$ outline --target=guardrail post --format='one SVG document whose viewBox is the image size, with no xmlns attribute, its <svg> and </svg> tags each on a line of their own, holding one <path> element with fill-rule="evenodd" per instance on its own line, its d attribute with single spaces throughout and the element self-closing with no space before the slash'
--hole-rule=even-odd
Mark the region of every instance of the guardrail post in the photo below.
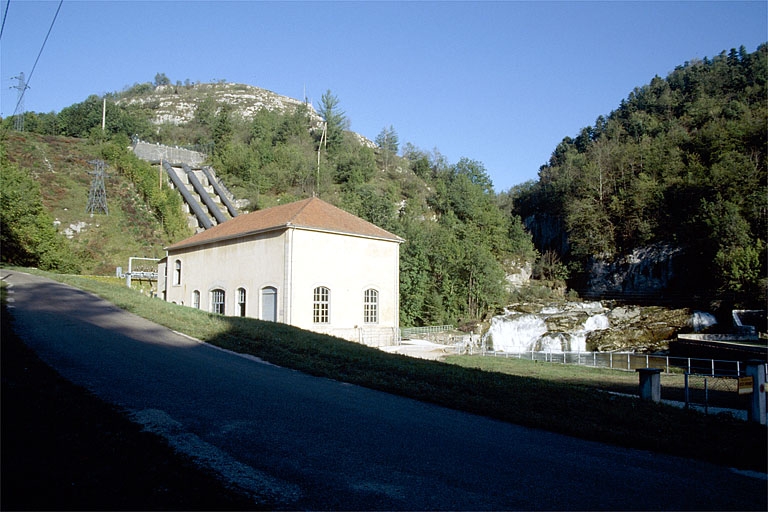
<svg viewBox="0 0 768 512">
<path fill-rule="evenodd" d="M 753 390 L 748 411 L 748 420 L 762 425 L 766 425 L 766 365 L 765 361 L 750 361 L 746 363 L 746 375 L 753 378 Z"/>
</svg>

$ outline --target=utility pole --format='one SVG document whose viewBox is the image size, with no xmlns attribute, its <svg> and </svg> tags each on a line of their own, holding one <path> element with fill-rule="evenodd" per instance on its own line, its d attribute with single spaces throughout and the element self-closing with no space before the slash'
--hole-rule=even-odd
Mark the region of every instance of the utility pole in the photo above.
<svg viewBox="0 0 768 512">
<path fill-rule="evenodd" d="M 23 132 L 24 128 L 24 98 L 25 90 L 30 87 L 26 84 L 24 73 L 20 71 L 20 74 L 12 79 L 18 80 L 18 84 L 10 87 L 18 90 L 16 107 L 14 111 L 14 128 L 16 131 Z"/>
<path fill-rule="evenodd" d="M 323 125 L 320 142 L 318 147 L 317 160 L 316 190 L 316 196 L 319 197 L 320 181 L 320 155 L 321 149 L 325 146 L 327 151 L 327 122 L 324 122 Z"/>
<path fill-rule="evenodd" d="M 94 160 L 87 162 L 95 166 L 94 172 L 87 172 L 93 176 L 91 184 L 86 212 L 92 215 L 97 211 L 102 211 L 108 215 L 108 210 L 104 180 L 105 177 L 109 177 L 105 172 L 106 165 L 104 161 L 100 160 Z"/>
</svg>

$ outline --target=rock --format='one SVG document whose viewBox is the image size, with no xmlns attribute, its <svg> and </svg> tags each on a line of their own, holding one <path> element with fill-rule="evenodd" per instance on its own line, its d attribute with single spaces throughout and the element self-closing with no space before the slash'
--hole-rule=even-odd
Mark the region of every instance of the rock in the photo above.
<svg viewBox="0 0 768 512">
<path fill-rule="evenodd" d="M 611 309 L 606 308 L 599 302 L 564 302 L 547 304 L 525 303 L 512 305 L 505 309 L 505 315 L 494 317 L 484 339 L 489 347 L 499 350 L 517 351 L 540 350 L 558 351 L 563 350 L 655 352 L 668 349 L 668 343 L 680 332 L 690 328 L 690 309 L 671 309 L 659 307 L 621 306 Z"/>
<path fill-rule="evenodd" d="M 641 295 L 648 296 L 667 289 L 675 274 L 675 265 L 677 258 L 683 254 L 682 248 L 664 244 L 656 244 L 634 250 L 629 254 L 612 261 L 598 258 L 593 259 L 588 269 L 590 277 L 587 286 L 587 293 L 596 295 L 635 296 Z"/>
</svg>

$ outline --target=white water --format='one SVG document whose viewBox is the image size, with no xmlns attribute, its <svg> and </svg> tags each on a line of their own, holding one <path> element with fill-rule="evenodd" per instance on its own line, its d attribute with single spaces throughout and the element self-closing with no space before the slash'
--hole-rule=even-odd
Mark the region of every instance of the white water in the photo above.
<svg viewBox="0 0 768 512">
<path fill-rule="evenodd" d="M 586 319 L 580 328 L 567 332 L 549 332 L 546 323 L 546 318 L 551 315 L 562 314 L 565 310 L 553 307 L 545 307 L 537 314 L 510 313 L 493 318 L 489 330 L 485 335 L 486 342 L 492 341 L 494 350 L 514 353 L 530 351 L 562 352 L 569 351 L 586 351 L 586 343 L 588 332 L 607 329 L 611 326 L 608 318 L 604 313 L 593 314 Z M 596 308 L 590 308 L 590 313 L 597 312 Z M 583 311 L 585 308 L 577 308 Z"/>
<path fill-rule="evenodd" d="M 541 316 L 530 314 L 497 316 L 492 319 L 491 326 L 486 336 L 493 339 L 494 350 L 509 352 L 521 352 L 530 351 L 540 337 L 547 332 L 546 324 Z"/>
<path fill-rule="evenodd" d="M 691 322 L 694 332 L 698 332 L 706 328 L 718 323 L 715 317 L 711 314 L 706 312 L 698 311 L 694 311 L 694 312 L 691 318 Z"/>
</svg>

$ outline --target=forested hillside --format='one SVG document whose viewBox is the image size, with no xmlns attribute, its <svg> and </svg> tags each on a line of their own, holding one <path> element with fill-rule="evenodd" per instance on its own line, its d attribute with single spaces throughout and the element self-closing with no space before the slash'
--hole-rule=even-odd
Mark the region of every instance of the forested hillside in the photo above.
<svg viewBox="0 0 768 512">
<path fill-rule="evenodd" d="M 702 61 L 689 62 L 635 90 L 613 111 L 573 137 L 565 137 L 539 172 L 539 179 L 497 195 L 484 164 L 468 157 L 450 163 L 436 150 L 428 151 L 400 142 L 394 126 L 383 127 L 374 144 L 351 132 L 341 101 L 329 89 L 315 108 L 305 102 L 275 98 L 252 87 L 225 83 L 172 85 L 164 74 L 118 93 L 90 97 L 57 113 L 26 113 L 25 130 L 42 135 L 83 139 L 124 179 L 136 186 L 152 217 L 163 225 L 163 237 L 176 238 L 183 231 L 172 198 L 154 186 L 151 167 L 134 160 L 128 148 L 131 138 L 201 149 L 235 195 L 255 210 L 315 195 L 401 236 L 401 324 L 474 324 L 511 300 L 505 277 L 532 263 L 535 276 L 552 288 L 586 290 L 592 268 L 647 247 L 670 247 L 676 259 L 674 278 L 668 285 L 675 297 L 749 307 L 764 307 L 766 295 L 766 234 L 768 230 L 768 175 L 766 169 L 768 45 L 750 54 L 743 47 Z M 30 178 L 40 175 L 41 161 L 18 166 L 5 163 L 3 172 L 31 191 Z M 6 138 L 15 121 L 9 117 L 1 123 Z M 105 130 L 100 129 L 103 100 L 107 104 Z"/>
<path fill-rule="evenodd" d="M 594 125 L 584 128 L 575 138 L 565 137 L 555 149 L 548 164 L 540 168 L 538 181 L 517 186 L 503 195 L 510 211 L 521 216 L 534 233 L 538 247 L 567 266 L 574 286 L 585 286 L 588 266 L 598 260 L 609 261 L 651 244 L 665 244 L 682 250 L 672 285 L 679 296 L 721 299 L 745 307 L 766 307 L 766 236 L 768 232 L 768 176 L 766 157 L 768 110 L 768 45 L 763 45 L 750 54 L 743 47 L 702 61 L 686 62 L 664 78 L 654 77 L 649 84 L 635 89 L 611 114 L 598 117 Z"/>
<path fill-rule="evenodd" d="M 406 143 L 402 150 L 394 127 L 384 127 L 374 144 L 348 130 L 348 122 L 339 99 L 327 90 L 316 109 L 299 101 L 282 108 L 260 108 L 243 115 L 243 105 L 235 106 L 216 94 L 216 84 L 203 88 L 177 85 L 179 95 L 190 94 L 178 103 L 188 106 L 194 97 L 194 108 L 189 120 L 181 123 L 157 122 L 158 101 L 152 100 L 152 90 L 168 91 L 167 79 L 160 73 L 153 84 L 138 84 L 123 92 L 106 95 L 106 131 L 101 130 L 102 97 L 92 96 L 55 114 L 25 114 L 25 130 L 50 135 L 85 138 L 116 172 L 115 178 L 128 180 L 147 189 L 144 194 L 149 212 L 164 223 L 166 235 L 173 236 L 176 219 L 167 214 L 166 191 L 154 189 L 147 167 L 134 160 L 128 149 L 130 137 L 172 145 L 194 146 L 207 150 L 211 164 L 238 198 L 248 199 L 253 210 L 316 195 L 403 237 L 406 241 L 401 248 L 401 319 L 403 325 L 442 324 L 472 324 L 504 305 L 509 298 L 505 277 L 524 261 L 533 261 L 536 254 L 529 234 L 523 228 L 519 218 L 502 213 L 486 169 L 480 162 L 466 158 L 451 164 L 437 151 L 427 152 Z M 33 162 L 19 169 L 28 176 L 36 176 L 42 162 Z M 218 83 L 230 92 L 243 87 Z M 13 119 L 4 119 L 4 130 L 11 130 Z"/>
</svg>

